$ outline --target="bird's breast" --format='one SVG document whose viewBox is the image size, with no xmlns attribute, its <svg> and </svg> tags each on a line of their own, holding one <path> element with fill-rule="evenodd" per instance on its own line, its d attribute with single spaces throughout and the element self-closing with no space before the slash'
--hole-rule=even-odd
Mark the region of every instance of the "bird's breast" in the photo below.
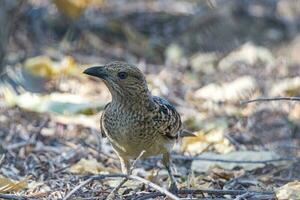
<svg viewBox="0 0 300 200">
<path fill-rule="evenodd" d="M 112 145 L 119 153 L 124 153 L 133 157 L 135 157 L 139 155 L 141 151 L 147 149 L 149 155 L 155 155 L 161 152 L 165 148 L 164 146 L 166 143 L 165 139 L 158 133 L 155 127 L 155 123 L 150 116 L 137 112 L 132 112 L 124 110 L 116 110 L 112 109 L 104 112 L 103 121 L 102 125 L 105 133 Z"/>
</svg>

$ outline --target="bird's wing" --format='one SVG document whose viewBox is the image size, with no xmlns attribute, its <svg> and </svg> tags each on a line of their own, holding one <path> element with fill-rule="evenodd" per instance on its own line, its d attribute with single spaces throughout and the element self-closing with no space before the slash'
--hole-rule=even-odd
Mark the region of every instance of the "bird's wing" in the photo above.
<svg viewBox="0 0 300 200">
<path fill-rule="evenodd" d="M 166 100 L 162 98 L 158 97 L 153 97 L 154 102 L 156 106 L 156 109 L 153 115 L 153 119 L 154 121 L 158 131 L 162 134 L 168 138 L 173 139 L 174 139 L 178 138 L 179 134 L 179 130 L 181 129 L 181 119 L 179 114 L 176 110 L 174 106 L 172 105 Z"/>
<path fill-rule="evenodd" d="M 105 113 L 106 108 L 111 104 L 109 103 L 105 106 L 100 118 L 100 129 L 102 137 L 106 137 L 106 135 L 104 131 L 103 125 L 104 121 L 104 117 L 103 117 Z"/>
</svg>

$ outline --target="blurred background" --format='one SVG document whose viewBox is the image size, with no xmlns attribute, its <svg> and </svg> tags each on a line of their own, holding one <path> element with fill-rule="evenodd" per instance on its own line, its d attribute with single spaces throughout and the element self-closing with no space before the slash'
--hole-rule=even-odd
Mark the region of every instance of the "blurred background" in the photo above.
<svg viewBox="0 0 300 200">
<path fill-rule="evenodd" d="M 42 188 L 54 197 L 63 197 L 70 188 L 81 179 L 71 176 L 77 173 L 119 172 L 118 161 L 106 140 L 98 137 L 100 113 L 111 98 L 109 92 L 101 81 L 84 76 L 81 72 L 88 66 L 104 64 L 108 62 L 118 60 L 136 64 L 145 73 L 152 93 L 166 98 L 176 106 L 182 117 L 185 128 L 194 132 L 198 137 L 185 139 L 175 148 L 174 153 L 183 156 L 207 155 L 211 158 L 268 160 L 284 157 L 293 159 L 300 156 L 300 102 L 272 102 L 241 105 L 240 101 L 259 97 L 300 96 L 300 2 L 296 0 L 150 0 L 146 1 L 116 0 L 1 0 L 0 5 L 0 125 L 0 174 L 9 179 L 22 180 L 26 177 L 26 190 L 17 190 L 23 194 L 34 194 Z M 175 162 L 182 187 L 227 188 L 231 189 L 248 188 L 263 190 L 273 189 L 300 178 L 299 163 L 238 165 L 227 165 L 223 163 L 183 161 L 178 158 Z M 146 162 L 138 167 L 142 175 L 159 184 L 166 183 L 166 173 L 160 170 L 161 164 Z M 114 183 L 108 183 L 100 186 L 96 184 L 92 188 L 112 189 Z M 249 182 L 231 182 L 240 178 Z M 61 179 L 65 180 L 59 187 L 56 183 Z M 99 190 L 91 192 L 99 196 Z M 189 176 L 193 181 L 186 182 Z M 126 196 L 133 194 L 127 191 Z M 83 197 L 89 194 L 82 192 Z"/>
</svg>

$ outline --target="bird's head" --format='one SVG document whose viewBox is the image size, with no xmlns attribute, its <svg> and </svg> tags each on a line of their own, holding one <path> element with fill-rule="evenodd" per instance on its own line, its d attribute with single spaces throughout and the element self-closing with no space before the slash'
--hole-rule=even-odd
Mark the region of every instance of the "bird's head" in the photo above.
<svg viewBox="0 0 300 200">
<path fill-rule="evenodd" d="M 121 99 L 125 98 L 130 99 L 138 97 L 142 95 L 148 95 L 149 92 L 145 78 L 143 74 L 136 66 L 123 62 L 112 62 L 102 66 L 98 66 L 87 68 L 83 73 L 102 79 L 110 91 L 112 95 L 113 99 L 118 100 L 116 99 Z"/>
</svg>

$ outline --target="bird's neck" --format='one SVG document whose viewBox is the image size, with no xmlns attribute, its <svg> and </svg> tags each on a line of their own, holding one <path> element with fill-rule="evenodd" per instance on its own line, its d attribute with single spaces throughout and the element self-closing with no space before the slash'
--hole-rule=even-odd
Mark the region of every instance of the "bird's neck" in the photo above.
<svg viewBox="0 0 300 200">
<path fill-rule="evenodd" d="M 145 108 L 148 109 L 152 107 L 154 103 L 150 91 L 146 90 L 147 91 L 141 92 L 141 93 L 129 96 L 123 96 L 116 94 L 112 94 L 112 104 L 116 106 L 124 108 L 133 109 L 139 107 L 139 109 Z"/>
</svg>

